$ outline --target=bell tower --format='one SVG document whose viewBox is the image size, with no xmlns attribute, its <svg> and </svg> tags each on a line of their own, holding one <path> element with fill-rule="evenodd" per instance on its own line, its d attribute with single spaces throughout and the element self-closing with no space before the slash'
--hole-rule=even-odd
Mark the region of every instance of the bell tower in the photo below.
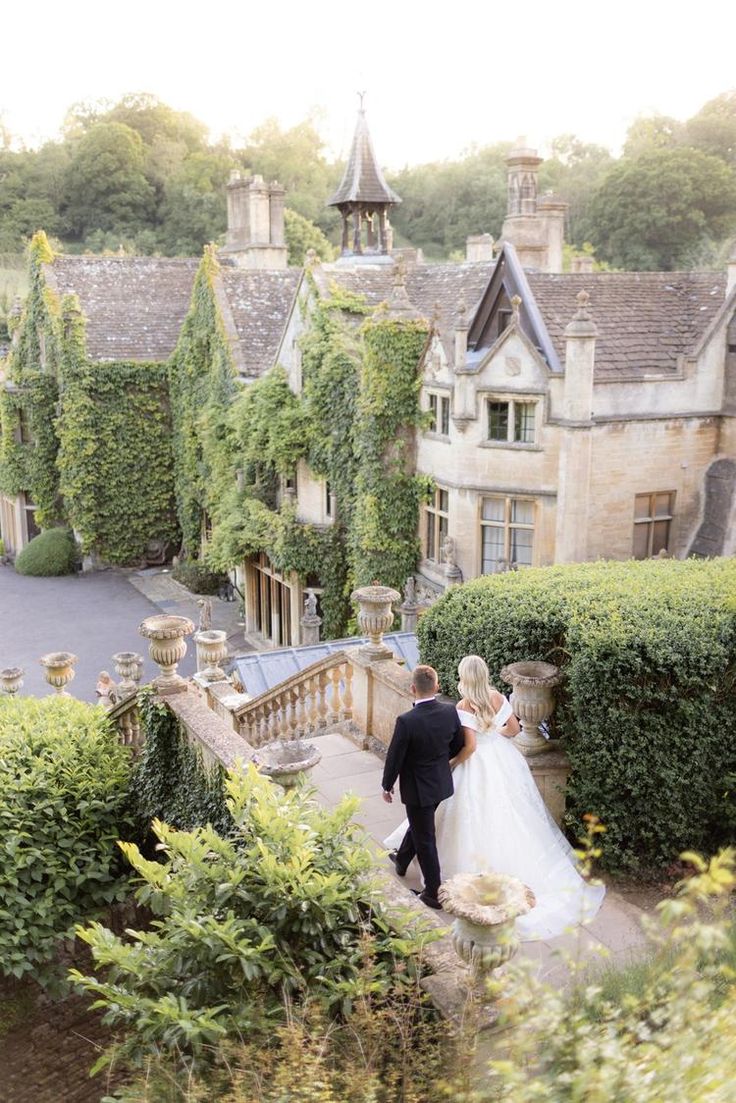
<svg viewBox="0 0 736 1103">
<path fill-rule="evenodd" d="M 337 207 L 342 219 L 341 260 L 352 263 L 391 263 L 391 233 L 387 215 L 390 208 L 400 203 L 401 199 L 387 184 L 376 158 L 367 124 L 363 102 L 363 94 L 360 94 L 361 103 L 347 166 L 341 183 L 326 205 Z"/>
</svg>

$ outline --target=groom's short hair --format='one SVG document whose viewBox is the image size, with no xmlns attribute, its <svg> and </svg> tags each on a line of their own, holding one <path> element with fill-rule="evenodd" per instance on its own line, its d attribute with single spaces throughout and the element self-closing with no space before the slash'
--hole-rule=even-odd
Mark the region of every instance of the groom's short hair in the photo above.
<svg viewBox="0 0 736 1103">
<path fill-rule="evenodd" d="M 413 684 L 418 696 L 428 695 L 437 690 L 438 684 L 438 678 L 436 670 L 428 665 L 421 664 L 416 666 L 413 672 Z"/>
</svg>

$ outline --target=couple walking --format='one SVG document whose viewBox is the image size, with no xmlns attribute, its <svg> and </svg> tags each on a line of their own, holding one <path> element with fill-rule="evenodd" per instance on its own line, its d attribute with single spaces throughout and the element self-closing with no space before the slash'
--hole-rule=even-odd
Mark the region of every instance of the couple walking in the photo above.
<svg viewBox="0 0 736 1103">
<path fill-rule="evenodd" d="M 459 873 L 497 872 L 515 876 L 534 891 L 537 903 L 530 913 L 517 919 L 517 931 L 523 940 L 552 938 L 574 924 L 595 916 L 606 890 L 586 883 L 575 868 L 574 853 L 547 810 L 524 757 L 512 745 L 520 726 L 507 700 L 490 685 L 488 667 L 479 656 L 466 656 L 460 663 L 458 688 L 461 698 L 457 706 L 437 701 L 439 689 L 436 671 L 425 664 L 415 667 L 412 686 L 414 708 L 398 717 L 386 760 L 382 783 L 384 800 L 391 804 L 397 779 L 408 819 L 385 841 L 398 875 L 404 877 L 412 864 L 417 862 L 425 883 L 419 898 L 430 908 L 441 908 L 437 895 L 441 881 Z"/>
</svg>

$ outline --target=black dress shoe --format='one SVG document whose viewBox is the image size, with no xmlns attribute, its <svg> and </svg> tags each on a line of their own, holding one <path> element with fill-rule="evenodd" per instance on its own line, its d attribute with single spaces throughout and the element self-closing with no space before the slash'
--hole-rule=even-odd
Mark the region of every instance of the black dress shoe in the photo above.
<svg viewBox="0 0 736 1103">
<path fill-rule="evenodd" d="M 434 910 L 443 910 L 441 903 L 438 899 L 427 894 L 425 890 L 420 891 L 418 890 L 411 890 L 419 899 L 426 906 Z"/>
<path fill-rule="evenodd" d="M 388 852 L 388 857 L 394 866 L 396 872 L 399 877 L 404 877 L 406 874 L 406 868 L 400 868 L 398 864 L 398 852 L 395 850 L 391 850 L 393 851 Z"/>
</svg>

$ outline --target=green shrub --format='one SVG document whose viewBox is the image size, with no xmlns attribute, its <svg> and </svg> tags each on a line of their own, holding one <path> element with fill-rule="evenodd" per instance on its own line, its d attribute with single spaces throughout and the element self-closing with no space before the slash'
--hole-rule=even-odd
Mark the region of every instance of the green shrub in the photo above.
<svg viewBox="0 0 736 1103">
<path fill-rule="evenodd" d="M 77 569 L 79 562 L 79 553 L 72 532 L 65 528 L 51 528 L 41 533 L 30 541 L 28 545 L 19 553 L 15 561 L 15 568 L 21 575 L 46 577 L 72 574 Z"/>
<path fill-rule="evenodd" d="M 250 766 L 247 773 L 230 773 L 228 806 L 236 826 L 235 837 L 224 838 L 208 826 L 185 833 L 155 820 L 154 827 L 166 864 L 146 860 L 135 845 L 121 844 L 124 853 L 144 881 L 137 897 L 158 916 L 147 931 L 130 932 L 125 941 L 97 923 L 77 932 L 91 946 L 98 976 L 84 976 L 75 970 L 70 975 L 107 1008 L 106 1021 L 129 1030 L 120 1054 L 125 1058 L 142 1061 L 155 1054 L 182 1055 L 187 1065 L 207 1058 L 209 1047 L 225 1038 L 269 1038 L 272 1025 L 285 1019 L 284 996 L 291 1002 L 307 998 L 327 1011 L 347 1013 L 364 994 L 389 992 L 399 985 L 415 985 L 417 975 L 409 957 L 421 944 L 413 938 L 396 939 L 376 907 L 375 895 L 365 878 L 374 861 L 368 848 L 355 840 L 354 814 L 358 798 L 346 798 L 336 810 L 322 809 L 303 788 L 284 792 Z"/>
<path fill-rule="evenodd" d="M 172 577 L 183 585 L 193 593 L 203 595 L 217 595 L 222 585 L 226 582 L 227 578 L 225 574 L 212 571 L 198 562 L 186 562 L 178 564 L 172 571 Z"/>
<path fill-rule="evenodd" d="M 419 635 L 422 659 L 438 669 L 444 690 L 455 693 L 458 661 L 468 652 L 484 656 L 497 683 L 504 664 L 524 659 L 544 659 L 560 664 L 565 676 L 557 691 L 556 734 L 564 736 L 572 768 L 567 804 L 572 819 L 593 811 L 607 826 L 603 857 L 608 868 L 644 869 L 669 863 L 686 847 L 711 852 L 730 839 L 735 818 L 728 776 L 736 773 L 736 560 L 660 561 L 585 564 L 516 572 L 481 578 L 450 590 L 420 620 Z"/>
<path fill-rule="evenodd" d="M 71 699 L 0 698 L 0 973 L 20 978 L 28 973 L 43 984 L 54 980 L 53 958 L 60 940 L 69 937 L 76 922 L 94 915 L 124 894 L 125 882 L 121 875 L 122 862 L 115 841 L 130 828 L 127 813 L 128 752 L 120 746 L 102 711 Z"/>
</svg>

